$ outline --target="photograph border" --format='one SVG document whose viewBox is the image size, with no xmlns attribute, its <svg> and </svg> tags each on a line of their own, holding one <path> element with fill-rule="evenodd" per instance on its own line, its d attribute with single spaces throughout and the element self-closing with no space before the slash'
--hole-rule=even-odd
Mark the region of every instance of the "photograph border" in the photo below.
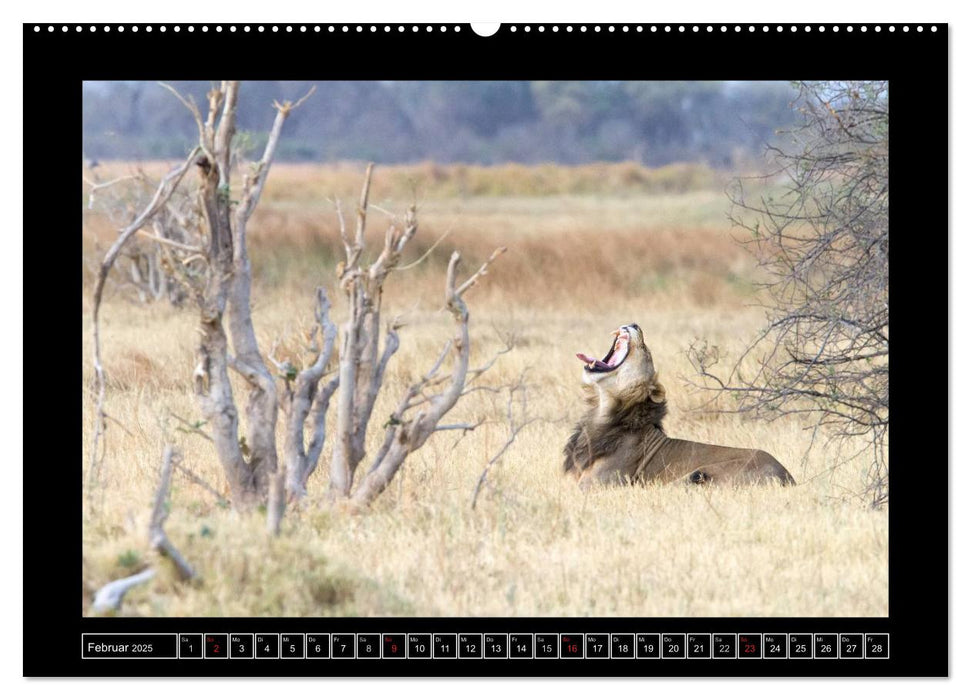
<svg viewBox="0 0 971 700">
<path fill-rule="evenodd" d="M 43 228 L 73 240 L 52 256 L 44 236 L 27 222 L 25 269 L 41 258 L 55 269 L 24 277 L 26 304 L 73 298 L 81 306 L 81 245 L 77 163 L 81 150 L 81 85 L 84 80 L 199 79 L 216 70 L 207 56 L 238 56 L 241 79 L 391 80 L 560 79 L 716 80 L 883 79 L 890 80 L 891 170 L 891 316 L 895 338 L 891 350 L 891 414 L 894 497 L 890 507 L 890 615 L 879 618 L 84 618 L 75 591 L 81 576 L 81 479 L 78 471 L 83 437 L 80 416 L 68 417 L 51 441 L 49 419 L 25 429 L 25 442 L 46 441 L 43 459 L 69 475 L 52 487 L 50 468 L 24 460 L 24 674 L 30 676 L 182 675 L 403 676 L 525 675 L 590 676 L 948 676 L 948 471 L 946 429 L 947 383 L 929 373 L 940 368 L 939 347 L 927 330 L 947 327 L 947 249 L 927 232 L 948 229 L 948 25 L 871 25 L 865 34 L 857 25 L 785 25 L 781 32 L 747 24 L 709 32 L 705 24 L 671 25 L 630 24 L 632 31 L 607 30 L 608 25 L 544 25 L 519 25 L 516 33 L 505 24 L 494 37 L 479 37 L 466 25 L 434 25 L 434 31 L 374 33 L 365 27 L 299 32 L 300 25 L 259 33 L 182 24 L 182 31 L 118 31 L 116 25 L 24 25 L 24 77 L 25 212 L 44 212 Z M 74 650 L 81 633 L 238 631 L 307 633 L 327 632 L 478 633 L 627 633 L 736 631 L 889 634 L 896 653 L 886 660 L 792 659 L 765 661 L 665 659 L 646 661 L 547 659 L 451 659 L 443 666 L 433 658 L 386 664 L 367 659 L 239 660 L 226 664 L 134 659 L 82 660 Z M 52 343 L 48 318 L 26 313 L 25 346 L 31 339 L 30 362 L 49 368 L 25 397 L 25 415 L 42 415 L 41 401 L 82 379 L 83 324 Z M 41 69 L 52 55 L 85 57 L 64 63 L 55 73 Z"/>
</svg>

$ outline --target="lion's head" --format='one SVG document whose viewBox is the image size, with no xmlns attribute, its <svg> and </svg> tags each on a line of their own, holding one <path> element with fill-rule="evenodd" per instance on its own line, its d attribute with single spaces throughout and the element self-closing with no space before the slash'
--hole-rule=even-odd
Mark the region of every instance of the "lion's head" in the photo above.
<svg viewBox="0 0 971 700">
<path fill-rule="evenodd" d="M 610 349 L 602 359 L 597 359 L 582 353 L 577 353 L 577 357 L 584 362 L 583 382 L 596 390 L 596 401 L 602 406 L 614 409 L 649 400 L 655 403 L 664 403 L 665 391 L 659 381 L 651 353 L 645 342 L 642 330 L 637 324 L 632 323 L 621 327 L 614 331 Z"/>
</svg>

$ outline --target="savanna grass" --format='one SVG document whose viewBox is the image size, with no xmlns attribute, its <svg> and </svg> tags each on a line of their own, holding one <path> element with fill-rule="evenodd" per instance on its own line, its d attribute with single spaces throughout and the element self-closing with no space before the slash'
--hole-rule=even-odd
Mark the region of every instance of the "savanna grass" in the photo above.
<svg viewBox="0 0 971 700">
<path fill-rule="evenodd" d="M 267 538 L 260 513 L 240 517 L 209 491 L 176 473 L 166 532 L 201 573 L 200 582 L 184 585 L 146 547 L 147 519 L 163 445 L 172 440 L 183 450 L 185 467 L 228 496 L 211 444 L 184 429 L 200 415 L 191 394 L 195 317 L 192 310 L 134 303 L 123 286 L 112 285 L 102 312 L 109 415 L 103 483 L 89 493 L 83 532 L 83 602 L 87 610 L 95 588 L 157 562 L 163 574 L 128 595 L 120 614 L 163 616 L 491 615 L 608 616 L 882 616 L 888 612 L 887 513 L 860 506 L 866 455 L 851 460 L 793 416 L 772 422 L 705 410 L 731 408 L 731 396 L 712 397 L 691 387 L 693 372 L 684 352 L 695 339 L 706 338 L 733 358 L 764 322 L 753 295 L 754 266 L 732 237 L 720 183 L 664 189 L 649 183 L 669 176 L 622 163 L 602 182 L 594 165 L 581 168 L 442 168 L 426 165 L 378 170 L 373 189 L 379 209 L 402 212 L 418 187 L 420 231 L 407 265 L 448 234 L 420 265 L 392 274 L 386 293 L 387 316 L 400 313 L 407 324 L 374 413 L 378 427 L 406 385 L 427 369 L 452 328 L 442 306 L 443 272 L 450 251 L 460 249 L 469 271 L 500 244 L 510 248 L 487 278 L 469 294 L 474 363 L 487 360 L 509 333 L 517 337 L 516 349 L 499 360 L 489 382 L 508 383 L 526 371 L 531 414 L 542 419 L 526 428 L 489 476 L 473 511 L 469 500 L 484 465 L 506 440 L 505 397 L 482 392 L 465 397 L 448 420 L 487 421 L 471 434 L 441 433 L 411 458 L 369 515 L 353 516 L 324 507 L 328 447 L 303 505 L 287 512 L 281 537 Z M 790 469 L 799 486 L 712 490 L 673 485 L 582 493 L 560 474 L 561 448 L 581 410 L 578 351 L 601 354 L 618 324 L 641 324 L 668 390 L 671 411 L 665 427 L 672 437 L 768 450 Z M 334 285 L 340 246 L 330 196 L 353 202 L 359 167 L 274 166 L 262 206 L 251 224 L 254 271 L 254 318 L 261 344 L 299 365 L 307 361 L 303 334 L 311 325 L 314 285 L 327 287 L 340 320 L 344 304 Z M 84 339 L 85 468 L 93 416 L 89 338 Z M 92 213 L 84 230 L 86 256 L 112 235 L 109 224 Z M 388 216 L 373 209 L 368 236 L 381 236 Z M 85 287 L 84 328 L 90 327 L 90 288 Z"/>
</svg>

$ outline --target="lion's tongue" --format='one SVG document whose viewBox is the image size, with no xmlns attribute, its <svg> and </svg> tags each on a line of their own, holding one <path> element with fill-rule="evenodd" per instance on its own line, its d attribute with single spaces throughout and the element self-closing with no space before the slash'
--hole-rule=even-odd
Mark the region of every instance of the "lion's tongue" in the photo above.
<svg viewBox="0 0 971 700">
<path fill-rule="evenodd" d="M 598 359 L 589 356 L 582 353 L 577 353 L 576 357 L 588 365 L 592 365 L 595 369 L 610 369 L 610 366 Z"/>
</svg>

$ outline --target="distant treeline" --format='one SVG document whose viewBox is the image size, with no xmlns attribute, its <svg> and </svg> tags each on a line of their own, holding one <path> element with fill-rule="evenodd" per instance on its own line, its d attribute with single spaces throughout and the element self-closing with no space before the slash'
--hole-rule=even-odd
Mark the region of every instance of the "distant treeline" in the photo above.
<svg viewBox="0 0 971 700">
<path fill-rule="evenodd" d="M 634 161 L 653 166 L 677 162 L 703 162 L 716 167 L 728 167 L 760 154 L 779 130 L 792 125 L 795 115 L 790 104 L 796 94 L 790 84 L 777 82 L 511 81 L 386 82 L 364 81 L 262 81 L 242 83 L 238 123 L 253 150 L 261 148 L 274 115 L 273 100 L 297 99 L 316 84 L 316 93 L 289 117 L 277 158 L 294 161 L 371 160 L 387 163 L 426 161 L 491 164 L 507 162 L 575 164 L 602 161 Z M 83 139 L 87 159 L 147 159 L 179 157 L 195 144 L 197 130 L 190 114 L 173 95 L 152 81 L 85 83 L 83 105 Z M 209 83 L 172 80 L 171 85 L 204 107 Z"/>
</svg>

